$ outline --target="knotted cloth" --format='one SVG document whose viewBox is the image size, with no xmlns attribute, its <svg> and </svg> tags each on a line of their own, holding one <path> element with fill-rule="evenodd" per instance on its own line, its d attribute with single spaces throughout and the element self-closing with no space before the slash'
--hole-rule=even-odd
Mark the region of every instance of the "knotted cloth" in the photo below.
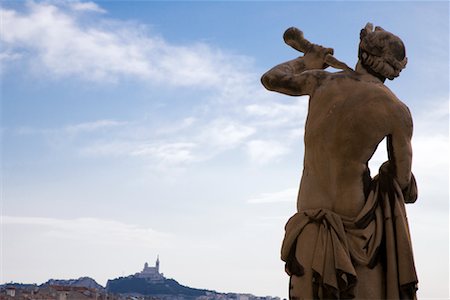
<svg viewBox="0 0 450 300">
<path fill-rule="evenodd" d="M 354 290 L 357 280 L 354 264 L 359 264 L 372 268 L 378 263 L 383 263 L 385 267 L 386 284 L 385 289 L 386 299 L 416 299 L 416 293 L 418 280 L 415 269 L 411 242 L 404 203 L 415 202 L 417 195 L 417 188 L 414 176 L 412 176 L 410 184 L 403 192 L 391 174 L 381 172 L 373 179 L 370 192 L 365 204 L 360 213 L 354 218 L 339 215 L 329 209 L 313 209 L 298 212 L 290 218 L 285 227 L 285 234 L 281 251 L 281 259 L 286 262 L 286 270 L 289 275 L 303 276 L 303 266 L 297 260 L 295 255 L 297 238 L 308 224 L 316 223 L 320 226 L 316 242 L 312 259 L 314 299 L 350 299 L 355 297 Z"/>
</svg>

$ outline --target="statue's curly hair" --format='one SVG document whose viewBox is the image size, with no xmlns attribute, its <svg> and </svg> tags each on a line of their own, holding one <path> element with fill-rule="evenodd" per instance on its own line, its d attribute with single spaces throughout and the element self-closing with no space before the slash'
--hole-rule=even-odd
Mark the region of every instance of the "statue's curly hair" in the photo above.
<svg viewBox="0 0 450 300">
<path fill-rule="evenodd" d="M 399 74 L 405 67 L 407 63 L 407 58 L 405 54 L 405 48 L 403 43 L 400 38 L 391 33 L 386 31 L 383 28 L 376 26 L 374 32 L 372 23 L 368 23 L 362 30 L 361 29 L 358 56 L 363 66 L 371 72 L 383 77 L 391 80 L 399 76 Z"/>
</svg>

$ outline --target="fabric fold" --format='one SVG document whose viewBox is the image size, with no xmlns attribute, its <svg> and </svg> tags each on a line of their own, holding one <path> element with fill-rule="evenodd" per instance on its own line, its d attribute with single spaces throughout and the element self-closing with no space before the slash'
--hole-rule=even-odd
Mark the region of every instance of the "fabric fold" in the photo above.
<svg viewBox="0 0 450 300">
<path fill-rule="evenodd" d="M 303 265 L 296 260 L 295 252 L 302 249 L 295 249 L 298 236 L 302 234 L 303 229 L 310 223 L 316 223 L 319 228 L 312 261 L 314 299 L 349 299 L 355 297 L 354 291 L 357 281 L 357 275 L 354 264 L 359 264 L 372 268 L 378 263 L 385 264 L 386 299 L 415 299 L 418 281 L 415 269 L 411 242 L 404 203 L 410 203 L 416 199 L 405 199 L 405 195 L 412 195 L 417 199 L 417 187 L 407 187 L 408 192 L 404 193 L 396 181 L 388 174 L 380 172 L 372 181 L 372 188 L 364 206 L 356 218 L 342 216 L 330 210 L 321 208 L 301 211 L 295 214 L 290 218 L 285 227 L 286 231 L 281 250 L 281 259 L 286 262 L 286 270 L 289 275 L 303 276 Z M 416 183 L 413 175 L 410 186 Z"/>
</svg>

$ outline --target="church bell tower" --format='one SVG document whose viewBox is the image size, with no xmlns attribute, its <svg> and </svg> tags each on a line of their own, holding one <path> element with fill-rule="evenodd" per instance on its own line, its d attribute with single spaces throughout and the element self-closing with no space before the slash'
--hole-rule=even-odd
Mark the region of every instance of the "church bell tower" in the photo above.
<svg viewBox="0 0 450 300">
<path fill-rule="evenodd" d="M 156 271 L 159 275 L 159 269 L 160 263 L 159 256 L 158 254 L 155 266 L 156 267 Z"/>
</svg>

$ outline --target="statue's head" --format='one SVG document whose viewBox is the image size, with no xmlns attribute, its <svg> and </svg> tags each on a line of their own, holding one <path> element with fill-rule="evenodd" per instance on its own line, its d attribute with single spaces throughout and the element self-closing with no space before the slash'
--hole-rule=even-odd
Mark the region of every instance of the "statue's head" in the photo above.
<svg viewBox="0 0 450 300">
<path fill-rule="evenodd" d="M 367 23 L 367 25 L 361 30 L 358 57 L 363 67 L 368 71 L 379 77 L 387 78 L 391 80 L 399 76 L 400 71 L 405 68 L 407 61 L 404 44 L 400 38 L 378 26 L 373 31 L 373 26 L 371 23 Z"/>
</svg>

